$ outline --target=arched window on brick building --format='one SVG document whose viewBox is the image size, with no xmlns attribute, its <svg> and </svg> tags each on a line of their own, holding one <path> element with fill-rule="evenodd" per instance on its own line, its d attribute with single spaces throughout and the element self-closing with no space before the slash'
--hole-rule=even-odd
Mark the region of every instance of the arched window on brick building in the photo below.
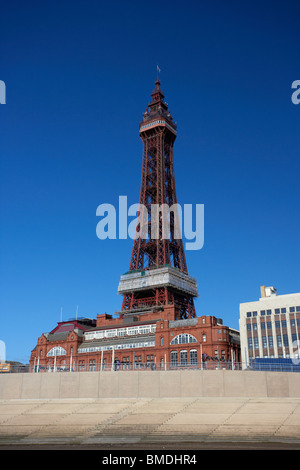
<svg viewBox="0 0 300 470">
<path fill-rule="evenodd" d="M 177 344 L 196 343 L 197 341 L 195 337 L 189 334 L 179 334 L 173 338 L 170 344 L 173 345 Z"/>
<path fill-rule="evenodd" d="M 65 355 L 67 354 L 65 349 L 61 347 L 53 347 L 52 349 L 48 351 L 47 356 L 47 357 L 54 356 L 60 356 Z"/>
<path fill-rule="evenodd" d="M 171 367 L 176 367 L 178 364 L 178 352 L 176 351 L 171 351 Z"/>
</svg>

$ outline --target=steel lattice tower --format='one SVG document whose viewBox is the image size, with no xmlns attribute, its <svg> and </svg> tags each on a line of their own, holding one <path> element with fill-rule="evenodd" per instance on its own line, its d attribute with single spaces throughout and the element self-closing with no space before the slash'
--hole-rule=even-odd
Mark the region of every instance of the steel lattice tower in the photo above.
<svg viewBox="0 0 300 470">
<path fill-rule="evenodd" d="M 195 280 L 188 275 L 186 261 L 182 239 L 178 234 L 176 223 L 178 216 L 173 157 L 173 148 L 176 137 L 177 128 L 170 113 L 157 77 L 151 100 L 140 124 L 140 134 L 143 144 L 143 153 L 142 174 L 139 203 L 141 208 L 136 229 L 136 235 L 133 245 L 129 272 L 122 276 L 119 286 L 119 293 L 123 295 L 122 314 L 130 313 L 152 308 L 173 304 L 175 308 L 175 319 L 192 318 L 196 316 L 195 311 L 193 297 L 197 296 L 197 286 Z M 168 220 L 167 233 L 164 223 Z M 168 207 L 169 211 L 163 212 Z"/>
</svg>

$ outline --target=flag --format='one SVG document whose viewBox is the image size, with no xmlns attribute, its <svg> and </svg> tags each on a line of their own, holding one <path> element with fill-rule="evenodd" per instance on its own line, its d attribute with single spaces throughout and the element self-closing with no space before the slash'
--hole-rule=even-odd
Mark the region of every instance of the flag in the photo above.
<svg viewBox="0 0 300 470">
<path fill-rule="evenodd" d="M 157 66 L 157 72 L 161 72 L 161 71 L 158 65 Z"/>
</svg>

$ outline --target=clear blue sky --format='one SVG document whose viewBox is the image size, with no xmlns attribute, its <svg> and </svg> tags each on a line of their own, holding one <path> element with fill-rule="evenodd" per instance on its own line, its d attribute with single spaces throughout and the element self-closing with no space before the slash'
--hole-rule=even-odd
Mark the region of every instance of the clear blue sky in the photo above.
<svg viewBox="0 0 300 470">
<path fill-rule="evenodd" d="M 197 314 L 220 316 L 229 327 L 238 328 L 239 303 L 258 299 L 261 285 L 274 285 L 280 294 L 299 292 L 299 146 L 300 107 L 291 102 L 291 83 L 300 78 L 299 1 L 149 1 L 29 1 L 12 1 L 1 4 L 0 34 L 1 40 L 0 79 L 5 81 L 7 89 L 6 104 L 0 106 L 1 197 L 0 222 L 1 262 L 0 337 L 6 344 L 7 359 L 26 362 L 41 333 L 51 331 L 60 319 L 61 306 L 64 320 L 74 316 L 78 304 L 78 315 L 93 317 L 98 313 L 113 313 L 121 308 L 122 298 L 117 295 L 119 276 L 128 270 L 133 240 L 99 240 L 96 236 L 96 207 L 102 203 L 117 204 L 119 195 L 127 195 L 129 204 L 138 202 L 143 148 L 137 127 L 153 91 L 157 63 L 161 69 L 161 86 L 170 110 L 178 125 L 178 135 L 174 149 L 178 203 L 205 204 L 205 241 L 203 250 L 186 252 L 189 273 L 197 278 L 200 296 L 196 301 Z"/>
</svg>

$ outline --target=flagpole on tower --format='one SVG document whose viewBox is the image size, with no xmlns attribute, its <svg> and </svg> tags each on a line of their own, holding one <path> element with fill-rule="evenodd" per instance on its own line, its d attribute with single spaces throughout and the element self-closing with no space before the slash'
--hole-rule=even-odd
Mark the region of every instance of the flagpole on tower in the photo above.
<svg viewBox="0 0 300 470">
<path fill-rule="evenodd" d="M 159 80 L 159 76 L 158 75 L 161 71 L 161 70 L 157 64 L 157 80 Z"/>
</svg>

